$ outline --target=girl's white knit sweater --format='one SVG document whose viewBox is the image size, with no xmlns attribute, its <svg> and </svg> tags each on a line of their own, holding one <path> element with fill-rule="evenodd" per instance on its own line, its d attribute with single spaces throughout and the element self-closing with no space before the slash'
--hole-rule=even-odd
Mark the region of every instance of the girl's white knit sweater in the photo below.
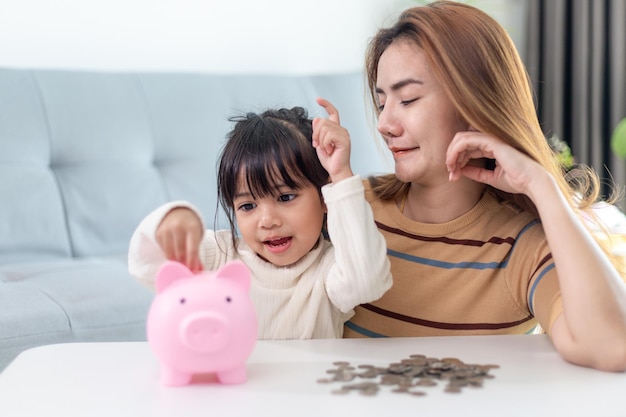
<svg viewBox="0 0 626 417">
<path fill-rule="evenodd" d="M 259 339 L 297 339 L 342 337 L 344 324 L 354 313 L 353 308 L 360 304 L 377 300 L 391 287 L 392 281 L 385 243 L 374 222 L 371 208 L 365 199 L 362 181 L 357 175 L 340 182 L 323 187 L 322 192 L 328 211 L 327 225 L 332 244 L 321 236 L 316 247 L 292 266 L 278 267 L 262 259 L 248 247 L 242 239 L 237 239 L 237 250 L 232 246 L 231 232 L 224 230 L 206 230 L 200 248 L 200 259 L 205 270 L 216 270 L 230 260 L 240 259 L 248 266 L 252 275 L 251 298 L 256 308 L 259 321 Z M 188 202 L 176 201 L 161 206 L 147 216 L 139 225 L 131 239 L 129 253 L 129 268 L 131 275 L 150 288 L 154 288 L 154 282 L 157 271 L 166 259 L 155 239 L 155 232 L 163 217 L 175 207 L 189 207 L 200 216 L 199 211 Z"/>
</svg>

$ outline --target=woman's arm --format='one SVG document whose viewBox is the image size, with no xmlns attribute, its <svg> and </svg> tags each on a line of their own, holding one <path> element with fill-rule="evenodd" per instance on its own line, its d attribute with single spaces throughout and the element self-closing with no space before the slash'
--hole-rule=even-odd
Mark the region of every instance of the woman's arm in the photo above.
<svg viewBox="0 0 626 417">
<path fill-rule="evenodd" d="M 538 210 L 557 270 L 563 301 L 563 314 L 556 319 L 550 331 L 555 346 L 565 359 L 574 363 L 605 370 L 621 371 L 626 370 L 626 287 L 621 277 L 607 256 L 584 225 L 578 215 L 566 201 L 552 177 L 538 167 L 540 173 L 529 185 L 527 194 L 535 204 Z"/>
<path fill-rule="evenodd" d="M 461 132 L 455 136 L 449 147 L 446 161 L 452 182 L 462 175 L 510 193 L 525 194 L 532 200 L 538 211 L 558 274 L 563 304 L 563 312 L 555 321 L 549 332 L 556 348 L 565 359 L 573 363 L 609 371 L 626 371 L 626 287 L 618 272 L 592 235 L 583 224 L 579 216 L 566 200 L 553 177 L 540 165 L 525 155 L 499 140 L 479 132 Z M 482 157 L 496 159 L 496 168 L 492 171 L 466 164 L 468 160 Z"/>
</svg>

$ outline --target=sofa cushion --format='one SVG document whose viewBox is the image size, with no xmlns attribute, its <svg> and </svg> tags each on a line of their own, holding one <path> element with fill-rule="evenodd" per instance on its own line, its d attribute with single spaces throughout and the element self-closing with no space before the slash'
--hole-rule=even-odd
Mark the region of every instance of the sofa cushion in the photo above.
<svg viewBox="0 0 626 417">
<path fill-rule="evenodd" d="M 0 179 L 0 203 L 0 263 L 33 258 L 42 259 L 69 256 L 71 251 L 65 221 L 64 205 L 54 173 L 50 168 L 51 152 L 51 142 L 47 132 L 46 122 L 35 84 L 29 72 L 21 71 L 0 71 Z"/>
<path fill-rule="evenodd" d="M 145 320 L 153 295 L 129 276 L 125 256 L 116 257 L 80 259 L 69 262 L 62 260 L 4 265 L 0 265 L 0 302 L 3 312 L 0 316 L 0 358 L 14 356 L 26 347 L 57 342 L 124 340 L 145 340 Z M 0 362 L 0 369 L 6 364 Z"/>
</svg>

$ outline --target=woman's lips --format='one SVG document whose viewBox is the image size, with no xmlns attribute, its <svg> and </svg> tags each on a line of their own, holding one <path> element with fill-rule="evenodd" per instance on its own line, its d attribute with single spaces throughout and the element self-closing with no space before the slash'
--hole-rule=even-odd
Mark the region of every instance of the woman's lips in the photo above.
<svg viewBox="0 0 626 417">
<path fill-rule="evenodd" d="M 409 152 L 420 149 L 420 147 L 413 147 L 411 148 L 390 148 L 390 150 L 395 158 L 396 157 L 400 157 Z"/>
</svg>

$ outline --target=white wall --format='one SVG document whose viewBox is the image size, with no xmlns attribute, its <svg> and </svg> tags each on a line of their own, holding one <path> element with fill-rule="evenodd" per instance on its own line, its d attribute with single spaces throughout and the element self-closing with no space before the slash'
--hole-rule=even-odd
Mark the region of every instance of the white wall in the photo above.
<svg viewBox="0 0 626 417">
<path fill-rule="evenodd" d="M 360 68 L 365 40 L 383 20 L 396 9 L 402 0 L 230 0 L 0 0 L 0 65 L 146 70 L 177 69 L 205 71 L 308 72 L 342 71 Z"/>
<path fill-rule="evenodd" d="M 0 66 L 116 70 L 182 70 L 186 71 L 315 73 L 352 71 L 362 68 L 365 44 L 379 26 L 388 24 L 404 7 L 424 2 L 404 0 L 97 0 L 0 0 Z M 504 24 L 518 43 L 523 35 L 523 7 L 527 0 L 467 0 L 488 11 Z"/>
</svg>

